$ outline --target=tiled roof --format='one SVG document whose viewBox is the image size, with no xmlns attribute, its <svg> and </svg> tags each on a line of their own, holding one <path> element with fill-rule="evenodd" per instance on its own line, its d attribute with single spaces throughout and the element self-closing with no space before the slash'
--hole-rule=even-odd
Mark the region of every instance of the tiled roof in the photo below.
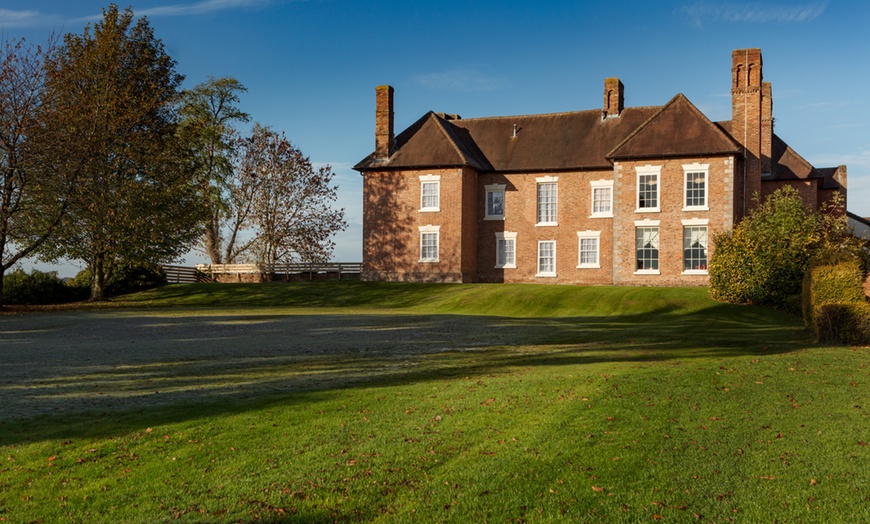
<svg viewBox="0 0 870 524">
<path fill-rule="evenodd" d="M 678 94 L 657 112 L 614 148 L 607 157 L 614 159 L 676 157 L 718 155 L 723 154 L 735 154 L 741 151 L 740 146 L 731 136 L 701 113 L 684 95 Z"/>
</svg>

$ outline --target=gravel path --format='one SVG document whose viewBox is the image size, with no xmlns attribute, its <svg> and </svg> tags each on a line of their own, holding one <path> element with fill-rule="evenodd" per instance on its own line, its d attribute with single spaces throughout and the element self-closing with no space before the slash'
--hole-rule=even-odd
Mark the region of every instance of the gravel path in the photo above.
<svg viewBox="0 0 870 524">
<path fill-rule="evenodd" d="M 82 311 L 0 315 L 0 419 L 22 419 L 45 413 L 144 408 L 180 402 L 212 401 L 223 396 L 250 396 L 254 393 L 313 390 L 410 373 L 422 362 L 421 356 L 450 351 L 466 351 L 512 344 L 544 336 L 552 328 L 538 321 L 459 316 L 247 314 L 148 310 L 144 311 Z"/>
</svg>

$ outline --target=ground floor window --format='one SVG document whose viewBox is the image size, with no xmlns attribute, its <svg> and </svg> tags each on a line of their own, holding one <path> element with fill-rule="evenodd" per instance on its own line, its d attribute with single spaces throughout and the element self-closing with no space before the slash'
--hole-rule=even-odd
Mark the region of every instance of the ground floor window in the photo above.
<svg viewBox="0 0 870 524">
<path fill-rule="evenodd" d="M 516 232 L 500 232 L 496 234 L 496 268 L 516 268 Z"/>
<path fill-rule="evenodd" d="M 656 225 L 655 227 L 636 227 L 636 268 L 638 272 L 653 272 L 657 273 L 659 269 L 659 229 Z"/>
<path fill-rule="evenodd" d="M 579 251 L 578 256 L 578 268 L 600 268 L 599 255 L 599 243 L 600 231 L 586 231 L 582 232 L 578 232 L 578 247 Z"/>
<path fill-rule="evenodd" d="M 440 226 L 422 226 L 419 228 L 420 232 L 420 262 L 439 262 L 439 242 Z"/>
<path fill-rule="evenodd" d="M 538 241 L 538 259 L 537 276 L 556 276 L 556 242 L 551 240 L 549 241 Z"/>
<path fill-rule="evenodd" d="M 684 272 L 707 272 L 707 249 L 708 241 L 707 226 L 687 226 L 683 228 L 683 244 Z"/>
</svg>

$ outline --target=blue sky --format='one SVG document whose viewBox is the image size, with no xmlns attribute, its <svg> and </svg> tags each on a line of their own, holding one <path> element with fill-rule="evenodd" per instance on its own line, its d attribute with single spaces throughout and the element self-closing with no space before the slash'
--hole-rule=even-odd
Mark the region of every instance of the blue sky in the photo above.
<svg viewBox="0 0 870 524">
<path fill-rule="evenodd" d="M 397 133 L 430 109 L 470 117 L 558 112 L 601 108 L 604 78 L 616 76 L 624 82 L 626 106 L 662 105 L 681 92 L 712 120 L 730 119 L 730 70 L 732 49 L 761 47 L 764 60 L 764 79 L 772 83 L 776 133 L 817 167 L 848 165 L 849 210 L 870 217 L 870 30 L 870 2 L 823 0 L 749 2 L 681 0 L 669 1 L 441 1 L 437 2 L 322 0 L 142 0 L 132 3 L 135 12 L 147 16 L 190 88 L 212 76 L 233 76 L 249 88 L 241 104 L 254 120 L 280 130 L 315 162 L 333 165 L 339 187 L 339 205 L 347 209 L 349 229 L 337 238 L 336 261 L 361 260 L 361 176 L 350 168 L 374 149 L 374 94 L 377 84 L 394 85 Z M 107 2 L 84 0 L 0 0 L 0 30 L 5 38 L 25 37 L 35 43 L 43 42 L 50 33 L 81 32 L 86 24 L 98 19 Z"/>
</svg>

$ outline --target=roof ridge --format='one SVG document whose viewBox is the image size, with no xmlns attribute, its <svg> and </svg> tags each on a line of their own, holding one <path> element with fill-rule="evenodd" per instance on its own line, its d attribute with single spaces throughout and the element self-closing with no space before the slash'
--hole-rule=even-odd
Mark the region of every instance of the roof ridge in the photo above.
<svg viewBox="0 0 870 524">
<path fill-rule="evenodd" d="M 477 117 L 463 118 L 457 121 L 459 122 L 497 120 L 513 118 L 533 118 L 540 117 L 563 116 L 584 114 L 593 113 L 601 113 L 603 109 L 588 109 L 584 110 L 568 111 L 562 112 L 540 113 L 528 114 L 493 116 Z M 635 106 L 623 109 L 623 111 L 630 110 L 638 110 L 659 108 L 663 106 L 649 105 L 651 106 Z"/>
</svg>

